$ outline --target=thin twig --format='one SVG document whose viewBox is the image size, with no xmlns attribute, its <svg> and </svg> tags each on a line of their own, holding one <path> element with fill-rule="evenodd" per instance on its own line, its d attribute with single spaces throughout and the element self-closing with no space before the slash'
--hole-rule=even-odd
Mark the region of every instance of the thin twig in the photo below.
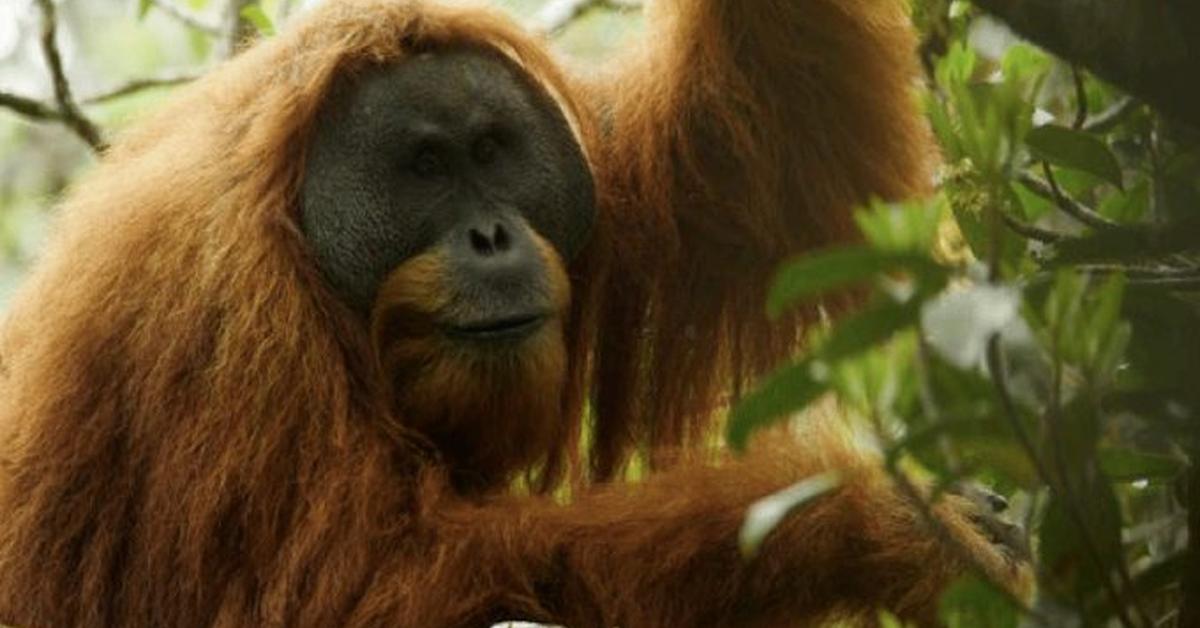
<svg viewBox="0 0 1200 628">
<path fill-rule="evenodd" d="M 1143 103 L 1132 97 L 1126 96 L 1116 102 L 1103 111 L 1090 118 L 1083 126 L 1083 130 L 1094 133 L 1104 133 L 1119 123 L 1130 113 L 1138 108 Z"/>
<path fill-rule="evenodd" d="M 1052 201 L 1064 213 L 1086 226 L 1096 229 L 1105 229 L 1118 228 L 1119 224 L 1108 219 L 1064 193 L 1058 185 L 1051 170 L 1047 179 L 1043 180 L 1024 172 L 1019 175 L 1018 180 L 1027 188 L 1039 196 Z M 1044 172 L 1050 170 L 1043 161 Z"/>
<path fill-rule="evenodd" d="M 1105 564 L 1076 501 L 1069 495 L 1062 495 L 1063 484 L 1054 481 L 1054 477 L 1043 461 L 1032 439 L 1023 426 L 1015 403 L 1008 388 L 999 334 L 995 334 L 988 340 L 986 356 L 988 371 L 1001 406 L 1001 410 L 1041 480 L 1056 494 L 1062 498 L 1067 511 L 1080 534 L 1081 543 L 1090 561 L 1100 570 L 1105 571 Z M 1123 596 L 1108 574 L 1104 573 L 1101 579 L 1106 592 L 1112 601 L 1122 625 L 1131 628 L 1135 625 L 1128 613 Z"/>
<path fill-rule="evenodd" d="M 70 85 L 65 75 L 61 56 L 57 46 L 57 19 L 56 10 L 52 0 L 36 0 L 43 15 L 43 24 L 41 36 L 42 51 L 53 80 L 55 97 L 61 121 L 92 148 L 96 152 L 104 151 L 105 145 L 95 124 L 83 114 L 76 104 L 71 93 Z"/>
<path fill-rule="evenodd" d="M 158 77 L 135 79 L 113 88 L 87 97 L 81 101 L 85 104 L 97 104 L 127 96 L 152 88 L 173 86 L 197 80 L 200 74 L 190 74 L 167 75 Z"/>
<path fill-rule="evenodd" d="M 1064 368 L 1062 360 L 1056 357 L 1060 354 L 1059 333 L 1053 333 L 1051 352 L 1056 356 L 1052 377 L 1051 398 L 1045 421 L 1052 446 L 1052 458 L 1058 474 L 1059 484 L 1051 484 L 1050 488 L 1065 505 L 1069 516 L 1080 533 L 1081 541 L 1094 564 L 1104 575 L 1103 579 L 1112 602 L 1120 607 L 1119 614 L 1123 615 L 1131 609 L 1142 626 L 1153 625 L 1148 615 L 1142 608 L 1123 558 L 1118 555 L 1112 566 L 1119 581 L 1119 585 L 1111 583 L 1110 576 L 1106 571 L 1099 545 L 1094 538 L 1083 508 L 1079 489 L 1087 490 L 1090 483 L 1095 482 L 1096 463 L 1094 459 L 1084 463 L 1086 472 L 1075 476 L 1084 483 L 1082 487 L 1072 487 L 1071 470 L 1075 465 L 1068 462 L 1064 446 L 1064 434 L 1060 428 L 1061 396 Z M 1099 413 L 1099 406 L 1094 406 L 1093 411 Z"/>
<path fill-rule="evenodd" d="M 1075 268 L 1086 273 L 1102 274 L 1123 273 L 1133 280 L 1141 279 L 1148 280 L 1177 280 L 1200 281 L 1200 267 L 1159 267 L 1129 266 L 1121 264 L 1081 264 Z"/>
<path fill-rule="evenodd" d="M 1130 278 L 1129 282 L 1136 285 L 1157 287 L 1177 291 L 1189 292 L 1200 291 L 1200 277 L 1163 277 L 1161 278 Z"/>
<path fill-rule="evenodd" d="M 168 0 L 152 0 L 152 5 L 167 15 L 188 27 L 212 37 L 218 37 L 221 33 L 220 29 L 216 26 L 208 23 L 202 19 L 185 11 Z"/>
<path fill-rule="evenodd" d="M 561 31 L 573 21 L 589 10 L 595 8 L 608 8 L 620 11 L 630 11 L 639 9 L 642 3 L 638 0 L 548 0 L 541 7 L 531 20 L 530 27 L 533 31 L 548 35 L 553 35 Z"/>
<path fill-rule="evenodd" d="M 0 92 L 0 107 L 9 109 L 23 116 L 39 120 L 52 121 L 61 121 L 62 117 L 59 111 L 34 99 L 5 92 Z"/>
<path fill-rule="evenodd" d="M 1028 239 L 1049 244 L 1057 243 L 1070 238 L 1070 236 L 1031 225 L 1015 218 L 1004 212 L 999 212 L 1004 224 L 1016 234 Z"/>
<path fill-rule="evenodd" d="M 1076 114 L 1072 126 L 1073 129 L 1078 130 L 1082 129 L 1087 121 L 1088 115 L 1087 97 L 1083 73 L 1078 64 L 1071 64 L 1071 70 L 1076 96 Z"/>
</svg>

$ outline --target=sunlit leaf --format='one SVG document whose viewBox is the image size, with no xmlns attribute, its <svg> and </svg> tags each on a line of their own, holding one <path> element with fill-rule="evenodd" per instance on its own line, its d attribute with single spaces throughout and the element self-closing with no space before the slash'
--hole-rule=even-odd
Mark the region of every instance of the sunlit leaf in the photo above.
<svg viewBox="0 0 1200 628">
<path fill-rule="evenodd" d="M 951 46 L 948 52 L 940 61 L 936 70 L 938 83 L 943 86 L 966 83 L 973 75 L 977 60 L 977 56 L 971 47 L 960 41 L 956 41 Z"/>
<path fill-rule="evenodd" d="M 755 555 L 768 535 L 791 513 L 839 486 L 842 481 L 836 472 L 827 472 L 809 477 L 789 487 L 753 503 L 748 510 L 739 534 L 739 548 L 743 556 L 750 557 Z"/>
<path fill-rule="evenodd" d="M 856 356 L 838 361 L 831 369 L 831 381 L 841 403 L 860 412 L 865 416 L 909 416 L 918 398 L 918 383 L 914 376 L 916 345 L 916 332 L 904 330 L 878 347 Z"/>
<path fill-rule="evenodd" d="M 1098 452 L 1098 460 L 1101 468 L 1109 479 L 1122 482 L 1130 482 L 1139 480 L 1168 481 L 1175 479 L 1186 469 L 1186 463 L 1178 459 L 1162 455 L 1141 452 L 1126 448 L 1101 448 Z"/>
<path fill-rule="evenodd" d="M 890 203 L 876 202 L 854 213 L 855 222 L 871 244 L 880 249 L 898 252 L 926 252 L 935 244 L 939 227 L 946 210 L 946 199 L 940 195 L 932 199 L 907 203 Z"/>
<path fill-rule="evenodd" d="M 818 347 L 816 351 L 824 361 L 832 362 L 856 355 L 887 340 L 895 333 L 916 323 L 919 310 L 918 304 L 900 304 L 888 300 L 851 316 L 836 324 L 831 333 Z"/>
<path fill-rule="evenodd" d="M 934 262 L 926 256 L 914 253 L 887 252 L 863 246 L 832 249 L 805 256 L 786 264 L 778 274 L 769 292 L 767 307 L 769 316 L 778 316 L 789 307 L 804 299 L 814 297 L 831 290 L 843 288 L 872 279 L 888 272 L 909 271 L 921 276 L 938 277 L 944 276 L 945 272 Z"/>
<path fill-rule="evenodd" d="M 944 446 L 952 446 L 959 458 L 959 463 L 978 471 L 988 471 L 995 474 L 1007 484 L 1028 488 L 1036 488 L 1040 483 L 1040 478 L 1027 453 L 1013 436 L 1010 426 L 1001 423 L 995 416 L 975 419 L 958 419 L 939 422 L 923 429 L 910 432 L 886 453 L 889 465 L 903 455 L 910 454 L 934 470 L 944 474 L 954 471 L 943 462 Z"/>
<path fill-rule="evenodd" d="M 241 17 L 255 26 L 259 33 L 264 36 L 272 36 L 275 32 L 274 26 L 271 19 L 268 17 L 260 4 L 255 3 L 243 7 L 240 13 Z"/>
<path fill-rule="evenodd" d="M 1144 217 L 1151 206 L 1149 179 L 1144 179 L 1132 185 L 1127 191 L 1115 193 L 1104 198 L 1097 207 L 1097 211 L 1102 215 L 1119 223 L 1131 223 Z"/>
<path fill-rule="evenodd" d="M 785 367 L 774 373 L 756 390 L 740 401 L 731 412 L 727 429 L 727 438 L 731 446 L 737 449 L 743 448 L 754 430 L 787 418 L 792 413 L 804 408 L 827 390 L 828 382 L 813 377 L 813 362 L 807 360 Z"/>
</svg>

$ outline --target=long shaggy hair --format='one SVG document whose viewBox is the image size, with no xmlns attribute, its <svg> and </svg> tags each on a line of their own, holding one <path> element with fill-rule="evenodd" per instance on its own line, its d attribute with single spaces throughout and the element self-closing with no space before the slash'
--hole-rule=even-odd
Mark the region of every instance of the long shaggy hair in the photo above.
<svg viewBox="0 0 1200 628">
<path fill-rule="evenodd" d="M 609 74 L 585 80 L 562 74 L 541 43 L 490 11 L 399 0 L 330 0 L 278 36 L 260 43 L 174 96 L 170 104 L 126 133 L 63 205 L 55 236 L 0 328 L 0 513 L 0 619 L 22 626 L 473 625 L 511 615 L 586 625 L 693 626 L 803 618 L 842 607 L 928 609 L 940 585 L 962 565 L 919 531 L 915 516 L 862 457 L 829 438 L 726 466 L 684 465 L 640 486 L 585 487 L 619 477 L 632 452 L 696 447 L 729 396 L 795 348 L 805 313 L 772 327 L 761 313 L 765 281 L 786 255 L 852 238 L 848 209 L 874 195 L 893 199 L 926 191 L 933 151 L 912 101 L 913 40 L 901 2 L 873 0 L 783 2 L 663 1 L 644 45 Z M 340 304 L 318 275 L 297 222 L 298 192 L 314 116 L 336 80 L 424 48 L 476 46 L 497 50 L 553 95 L 572 123 L 596 178 L 600 214 L 589 246 L 556 280 L 556 296 L 571 314 L 548 333 L 537 359 L 514 365 L 446 353 L 433 339 L 405 326 L 404 305 L 438 299 L 439 259 L 418 257 L 391 275 L 369 326 Z M 846 467 L 847 486 L 782 533 L 774 557 L 743 564 L 731 547 L 747 503 L 807 473 Z M 521 475 L 533 493 L 547 493 L 573 477 L 577 498 L 569 507 L 538 496 L 508 497 L 503 489 Z M 1012 571 L 954 510 L 946 518 L 1004 576 Z M 424 432 L 450 428 L 477 461 L 431 448 Z M 428 425 L 415 424 L 405 408 L 437 406 L 440 395 L 445 414 Z M 408 387 L 405 368 L 416 360 L 437 363 L 420 387 Z M 464 485 L 446 476 L 447 459 L 478 473 Z M 529 391 L 499 402 L 488 392 L 504 387 Z"/>
</svg>

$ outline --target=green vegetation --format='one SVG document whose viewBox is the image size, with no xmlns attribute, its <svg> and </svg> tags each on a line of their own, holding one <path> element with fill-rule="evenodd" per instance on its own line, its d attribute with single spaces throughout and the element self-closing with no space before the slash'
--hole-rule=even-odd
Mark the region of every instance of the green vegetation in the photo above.
<svg viewBox="0 0 1200 628">
<path fill-rule="evenodd" d="M 928 37 L 941 36 L 943 54 L 925 48 L 931 88 L 926 97 L 927 114 L 945 153 L 939 196 L 927 201 L 901 205 L 873 204 L 857 214 L 865 245 L 808 255 L 782 268 L 767 306 L 773 313 L 836 289 L 857 288 L 868 293 L 864 310 L 815 334 L 809 350 L 795 363 L 784 367 L 735 407 L 727 430 L 731 443 L 830 394 L 881 443 L 890 469 L 925 469 L 938 490 L 971 476 L 1014 496 L 1015 509 L 1032 532 L 1040 591 L 1033 608 L 1022 608 L 978 576 L 968 576 L 943 597 L 943 620 L 950 626 L 1192 625 L 1179 609 L 1197 566 L 1187 547 L 1189 493 L 1200 489 L 1200 478 L 1189 464 L 1200 444 L 1197 420 L 1200 324 L 1195 297 L 1200 278 L 1195 252 L 1200 241 L 1200 147 L 1195 130 L 1172 122 L 1088 73 L 1022 42 L 963 3 L 928 2 L 919 13 Z"/>
</svg>

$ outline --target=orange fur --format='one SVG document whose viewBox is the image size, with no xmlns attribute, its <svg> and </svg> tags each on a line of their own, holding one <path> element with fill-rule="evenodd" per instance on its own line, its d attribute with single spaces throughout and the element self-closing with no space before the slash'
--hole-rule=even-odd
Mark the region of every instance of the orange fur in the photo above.
<svg viewBox="0 0 1200 628">
<path fill-rule="evenodd" d="M 851 238 L 849 208 L 871 195 L 898 197 L 926 190 L 932 149 L 911 100 L 913 40 L 899 0 L 663 1 L 645 46 L 600 82 L 569 79 L 538 42 L 490 11 L 401 0 L 330 0 L 284 33 L 261 43 L 181 92 L 168 107 L 126 133 L 65 203 L 55 237 L 0 327 L 0 512 L 0 620 L 22 626 L 471 626 L 512 616 L 590 626 L 781 625 L 837 613 L 854 616 L 881 605 L 924 618 L 944 582 L 964 566 L 927 533 L 872 461 L 830 437 L 811 438 L 734 461 L 682 463 L 635 485 L 612 483 L 635 447 L 686 450 L 697 445 L 727 396 L 794 349 L 804 315 L 772 327 L 761 313 L 764 285 L 776 263 L 792 253 Z M 555 283 L 564 315 L 507 365 L 449 350 L 407 315 L 441 304 L 437 256 L 415 258 L 390 277 L 372 326 L 363 325 L 321 284 L 296 223 L 297 194 L 310 125 L 334 78 L 373 63 L 401 62 L 410 45 L 486 46 L 500 50 L 555 96 L 572 121 L 595 173 L 600 209 L 594 240 Z M 847 485 L 785 523 L 756 561 L 742 562 L 734 546 L 739 520 L 750 502 L 810 473 L 842 468 Z M 969 507 L 951 504 L 941 513 L 967 544 L 1003 577 L 1020 576 L 968 523 Z M 516 474 L 537 472 L 532 492 L 546 494 L 570 472 L 580 483 L 571 504 L 501 490 Z M 448 426 L 466 453 L 431 450 L 427 433 Z M 575 457 L 588 405 L 595 424 L 586 471 Z M 477 475 L 466 493 L 446 464 Z M 415 360 L 434 364 L 411 382 L 403 375 Z"/>
</svg>

